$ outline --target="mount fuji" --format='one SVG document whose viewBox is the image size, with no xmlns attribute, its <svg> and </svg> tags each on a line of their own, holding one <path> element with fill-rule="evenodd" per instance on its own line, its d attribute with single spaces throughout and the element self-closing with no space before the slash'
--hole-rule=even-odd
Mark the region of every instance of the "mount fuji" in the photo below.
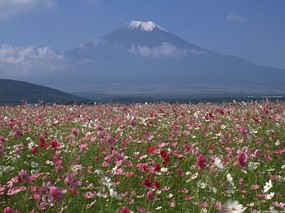
<svg viewBox="0 0 285 213">
<path fill-rule="evenodd" d="M 64 52 L 64 56 L 68 59 L 72 66 L 68 71 L 64 71 L 52 81 L 62 85 L 65 91 L 73 91 L 90 93 L 117 94 L 143 94 L 193 96 L 219 96 L 236 94 L 251 95 L 265 94 L 276 95 L 285 95 L 285 70 L 270 67 L 260 66 L 238 57 L 227 55 L 222 55 L 198 46 L 182 39 L 153 22 L 131 21 L 114 31 L 96 40 L 82 44 L 79 48 Z M 59 79 L 65 79 L 64 83 Z"/>
</svg>

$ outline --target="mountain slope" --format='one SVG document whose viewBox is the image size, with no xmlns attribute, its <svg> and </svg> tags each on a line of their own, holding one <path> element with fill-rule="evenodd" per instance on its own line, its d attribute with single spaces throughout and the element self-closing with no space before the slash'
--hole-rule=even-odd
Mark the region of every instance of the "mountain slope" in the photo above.
<svg viewBox="0 0 285 213">
<path fill-rule="evenodd" d="M 260 66 L 240 58 L 233 56 L 222 55 L 211 51 L 186 41 L 167 31 L 153 22 L 132 21 L 126 24 L 122 27 L 100 38 L 96 41 L 86 43 L 79 48 L 65 52 L 65 56 L 71 60 L 75 65 L 75 69 L 69 75 L 69 80 L 73 82 L 79 87 L 84 84 L 86 91 L 88 84 L 93 89 L 97 85 L 106 85 L 100 87 L 103 93 L 107 91 L 111 88 L 112 92 L 116 93 L 113 88 L 114 84 L 125 85 L 141 85 L 141 93 L 149 93 L 151 86 L 155 85 L 157 89 L 166 86 L 171 90 L 178 93 L 181 86 L 189 88 L 188 94 L 197 86 L 212 90 L 211 88 L 219 88 L 227 93 L 230 89 L 236 93 L 246 92 L 250 94 L 250 88 L 253 88 L 257 93 L 266 94 L 272 93 L 277 94 L 285 94 L 284 80 L 285 78 L 285 70 L 268 67 Z"/>
<path fill-rule="evenodd" d="M 86 101 L 85 99 L 68 94 L 52 88 L 41 86 L 33 84 L 27 82 L 10 80 L 4 79 L 0 79 L 0 104 L 16 103 L 20 103 L 21 100 L 25 100 L 29 103 L 37 103 L 39 99 L 48 102 L 55 102 L 68 103 L 81 102 Z"/>
</svg>

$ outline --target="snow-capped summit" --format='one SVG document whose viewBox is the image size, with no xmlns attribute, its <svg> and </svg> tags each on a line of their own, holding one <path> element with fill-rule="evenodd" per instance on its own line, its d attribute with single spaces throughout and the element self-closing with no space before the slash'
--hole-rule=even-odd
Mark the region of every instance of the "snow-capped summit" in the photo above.
<svg viewBox="0 0 285 213">
<path fill-rule="evenodd" d="M 124 28 L 129 29 L 139 29 L 143 31 L 150 32 L 154 30 L 156 28 L 162 31 L 166 31 L 165 29 L 155 23 L 151 21 L 144 22 L 142 21 L 130 21 L 132 22 L 128 22 L 124 27 Z"/>
</svg>

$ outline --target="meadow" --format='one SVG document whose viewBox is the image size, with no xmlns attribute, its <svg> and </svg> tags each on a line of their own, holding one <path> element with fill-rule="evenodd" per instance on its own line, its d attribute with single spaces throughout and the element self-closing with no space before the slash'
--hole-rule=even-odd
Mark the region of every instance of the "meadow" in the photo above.
<svg viewBox="0 0 285 213">
<path fill-rule="evenodd" d="M 281 102 L 260 101 L 260 102 L 213 104 L 141 104 L 123 105 L 109 104 L 69 106 L 64 105 L 31 106 L 26 104 L 15 106 L 0 106 L 0 210 L 5 213 L 26 212 L 114 212 L 121 213 L 136 212 L 140 213 L 155 212 L 265 212 L 285 211 L 285 104 Z"/>
</svg>

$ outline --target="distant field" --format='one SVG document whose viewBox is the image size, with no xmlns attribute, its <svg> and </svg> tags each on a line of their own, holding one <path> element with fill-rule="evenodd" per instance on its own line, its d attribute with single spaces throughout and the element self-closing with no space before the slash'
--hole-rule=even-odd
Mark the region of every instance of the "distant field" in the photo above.
<svg viewBox="0 0 285 213">
<path fill-rule="evenodd" d="M 135 104 L 126 105 L 112 104 L 70 106 L 72 105 L 34 106 L 23 105 L 13 106 L 0 106 L 0 210 L 6 212 L 137 212 L 141 213 L 152 212 L 233 212 L 285 211 L 285 104 L 281 102 L 262 101 L 253 103 L 237 102 L 218 104 Z"/>
</svg>

